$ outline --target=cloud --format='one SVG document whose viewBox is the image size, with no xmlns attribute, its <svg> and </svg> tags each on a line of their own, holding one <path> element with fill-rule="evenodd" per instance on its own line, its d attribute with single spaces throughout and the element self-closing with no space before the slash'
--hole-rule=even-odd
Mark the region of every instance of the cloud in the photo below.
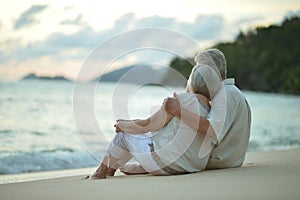
<svg viewBox="0 0 300 200">
<path fill-rule="evenodd" d="M 20 29 L 31 25 L 34 24 L 38 23 L 38 21 L 39 20 L 35 19 L 35 15 L 41 12 L 47 8 L 49 6 L 47 5 L 32 5 L 29 9 L 22 13 L 19 17 L 15 22 L 14 27 L 15 30 Z"/>
<path fill-rule="evenodd" d="M 180 29 L 183 30 L 181 31 L 187 30 L 187 34 L 188 34 L 193 38 L 197 40 L 197 39 L 206 40 L 216 40 L 220 38 L 222 34 L 225 23 L 223 16 L 219 15 L 199 15 L 193 23 L 181 25 Z"/>
<path fill-rule="evenodd" d="M 74 10 L 74 6 L 66 6 L 62 9 L 66 11 L 69 10 Z"/>
<path fill-rule="evenodd" d="M 155 27 L 166 28 L 170 29 L 171 28 L 175 28 L 176 26 L 176 19 L 174 18 L 165 17 L 157 16 L 157 15 L 155 16 L 147 17 L 139 19 L 134 26 L 138 28 L 143 27 Z"/>
<path fill-rule="evenodd" d="M 63 20 L 60 24 L 67 25 L 80 25 L 79 30 L 73 33 L 55 32 L 48 36 L 44 39 L 21 46 L 21 42 L 12 42 L 10 38 L 1 43 L 2 51 L 0 47 L 0 64 L 13 63 L 18 67 L 24 63 L 36 63 L 37 60 L 48 60 L 48 63 L 40 63 L 36 68 L 42 71 L 44 66 L 48 66 L 52 62 L 56 62 L 60 63 L 67 62 L 75 62 L 82 63 L 89 54 L 94 49 L 100 44 L 117 35 L 118 39 L 106 46 L 104 51 L 99 52 L 99 59 L 102 59 L 103 63 L 107 63 L 108 60 L 112 59 L 111 52 L 123 52 L 127 49 L 132 49 L 147 46 L 161 47 L 163 49 L 175 49 L 181 47 L 180 51 L 183 52 L 195 51 L 195 48 L 185 43 L 184 39 L 176 37 L 176 34 L 164 36 L 164 32 L 153 32 L 149 29 L 132 34 L 129 39 L 122 40 L 122 35 L 118 35 L 119 33 L 131 30 L 135 28 L 147 28 L 152 27 L 161 28 L 165 28 L 176 31 L 190 37 L 196 41 L 207 40 L 220 40 L 224 31 L 225 21 L 221 15 L 200 15 L 192 22 L 184 22 L 174 18 L 158 16 L 153 16 L 141 18 L 136 17 L 133 13 L 127 13 L 116 20 L 114 26 L 108 29 L 96 31 L 87 24 L 84 24 L 82 15 L 78 15 L 76 18 Z M 170 53 L 162 52 L 154 52 L 152 55 L 147 52 L 133 52 L 127 56 L 123 56 L 119 61 L 128 64 L 127 59 L 135 57 L 135 62 L 146 61 L 170 57 Z M 48 6 L 34 6 L 22 14 L 23 23 L 19 23 L 18 28 L 35 23 L 35 15 Z"/>
<path fill-rule="evenodd" d="M 219 39 L 223 31 L 224 23 L 223 17 L 219 15 L 199 15 L 194 22 L 187 23 L 179 21 L 175 18 L 156 16 L 142 18 L 138 18 L 132 13 L 127 13 L 116 20 L 113 27 L 105 30 L 97 31 L 86 25 L 82 27 L 76 32 L 69 34 L 61 32 L 54 33 L 45 38 L 43 41 L 39 41 L 22 46 L 15 46 L 10 48 L 11 52 L 8 56 L 6 51 L 0 52 L 0 62 L 4 63 L 14 58 L 20 62 L 28 60 L 41 58 L 45 56 L 49 56 L 56 60 L 71 59 L 84 59 L 92 49 L 93 49 L 99 44 L 119 33 L 136 28 L 150 27 L 165 28 L 179 32 L 190 37 L 195 40 L 212 40 Z M 22 14 L 23 23 L 21 27 L 26 25 L 26 21 L 28 26 L 34 19 L 34 15 L 47 7 L 48 6 L 39 6 L 35 5 Z M 146 43 L 161 46 L 176 46 L 179 41 L 174 41 L 177 39 L 167 38 L 163 38 L 159 45 L 155 37 L 154 40 L 149 39 Z M 137 47 L 140 44 L 145 44 L 144 38 L 137 35 L 129 41 L 123 41 L 122 47 L 126 48 L 135 43 Z M 82 24 L 83 15 L 79 15 L 74 19 L 67 19 L 61 22 L 63 24 L 73 24 L 75 25 Z M 2 46 L 11 46 L 12 42 L 4 42 Z M 110 46 L 107 52 L 114 51 L 114 46 Z M 144 35 L 149 34 L 149 38 L 151 38 L 151 31 L 150 33 L 145 32 Z"/>
<path fill-rule="evenodd" d="M 111 31 L 94 31 L 90 26 L 85 26 L 78 31 L 74 33 L 70 34 L 62 33 L 54 33 L 45 38 L 43 41 L 39 41 L 30 43 L 24 46 L 15 46 L 16 44 L 20 44 L 20 41 L 14 42 L 16 40 L 8 39 L 0 43 L 3 48 L 2 51 L 0 48 L 0 63 L 4 63 L 8 62 L 13 59 L 17 62 L 20 62 L 37 59 L 44 57 L 51 57 L 56 60 L 71 59 L 82 60 L 88 55 L 89 51 L 93 49 L 98 44 L 111 35 Z"/>
<path fill-rule="evenodd" d="M 21 61 L 31 59 L 39 58 L 45 56 L 57 57 L 57 59 L 64 59 L 59 57 L 67 54 L 64 52 L 72 51 L 81 53 L 84 51 L 88 52 L 92 49 L 96 47 L 96 45 L 119 33 L 136 28 L 146 28 L 150 27 L 165 28 L 179 32 L 190 37 L 195 40 L 214 40 L 220 38 L 224 27 L 224 20 L 222 16 L 218 15 L 199 15 L 194 22 L 186 23 L 188 22 L 181 22 L 174 18 L 163 17 L 159 16 L 154 16 L 142 18 L 138 18 L 132 13 L 127 13 L 119 18 L 115 23 L 113 28 L 97 31 L 86 25 L 82 27 L 76 32 L 69 34 L 61 32 L 54 33 L 50 35 L 43 40 L 28 44 L 22 47 L 15 47 L 15 50 L 10 57 L 15 57 Z M 28 25 L 33 22 L 35 14 L 46 8 L 48 6 L 39 6 L 35 5 L 21 15 L 23 20 L 22 26 Z M 75 25 L 82 24 L 83 15 L 79 15 L 74 19 L 68 19 L 61 22 L 63 24 L 73 24 Z M 122 45 L 126 46 L 131 45 L 132 42 L 139 44 L 145 42 L 137 35 L 134 41 L 128 41 Z M 81 59 L 85 56 L 77 54 L 78 59 Z M 73 53 L 71 57 L 76 58 L 76 53 Z M 148 41 L 148 43 L 155 42 L 157 41 Z M 169 45 L 173 45 L 168 41 Z M 20 28 L 20 25 L 16 26 Z M 3 61 L 3 55 L 2 57 L 2 63 Z"/>
<path fill-rule="evenodd" d="M 134 13 L 130 12 L 131 13 L 127 13 L 123 15 L 116 20 L 114 24 L 114 29 L 116 30 L 123 31 L 127 29 L 132 28 L 133 24 L 134 25 L 136 18 Z"/>
<path fill-rule="evenodd" d="M 83 17 L 81 14 L 76 17 L 77 18 L 72 19 L 68 19 L 61 22 L 60 23 L 60 24 L 65 25 L 84 25 L 86 24 L 83 19 Z"/>
<path fill-rule="evenodd" d="M 196 19 L 192 22 L 182 22 L 175 18 L 158 16 L 158 15 L 137 19 L 133 13 L 127 13 L 118 19 L 115 24 L 115 30 L 123 30 L 134 28 L 152 27 L 172 29 L 191 37 L 196 40 L 213 40 L 218 39 L 222 36 L 222 32 L 225 25 L 225 18 L 221 15 L 198 15 Z"/>
<path fill-rule="evenodd" d="M 285 18 L 290 19 L 294 17 L 300 17 L 300 10 L 296 10 L 292 11 L 288 11 L 285 15 Z"/>
</svg>

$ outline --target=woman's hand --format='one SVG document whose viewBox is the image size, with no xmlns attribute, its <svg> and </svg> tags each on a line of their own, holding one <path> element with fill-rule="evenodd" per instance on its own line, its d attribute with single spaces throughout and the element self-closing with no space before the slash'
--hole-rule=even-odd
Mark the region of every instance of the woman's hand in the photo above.
<svg viewBox="0 0 300 200">
<path fill-rule="evenodd" d="M 121 132 L 122 132 L 121 128 L 119 127 L 117 123 L 113 126 L 115 127 L 115 131 L 116 133 Z"/>
<path fill-rule="evenodd" d="M 131 129 L 134 129 L 135 122 L 140 120 L 137 119 L 133 120 L 129 120 L 119 119 L 117 121 L 116 119 L 116 124 L 114 125 L 115 129 L 115 131 L 116 133 L 121 132 L 128 132 L 128 128 L 130 132 Z"/>
<path fill-rule="evenodd" d="M 122 123 L 127 121 L 129 120 L 119 119 L 117 121 L 116 119 L 116 124 L 114 124 L 115 130 L 116 133 L 120 132 L 124 132 L 120 127 L 120 123 Z"/>
</svg>

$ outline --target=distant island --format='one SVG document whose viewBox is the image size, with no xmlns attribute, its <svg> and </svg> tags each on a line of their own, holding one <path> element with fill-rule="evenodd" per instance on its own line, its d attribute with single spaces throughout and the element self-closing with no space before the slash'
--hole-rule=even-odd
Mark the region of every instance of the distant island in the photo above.
<svg viewBox="0 0 300 200">
<path fill-rule="evenodd" d="M 166 71 L 156 70 L 151 67 L 152 66 L 140 64 L 134 64 L 136 65 L 125 66 L 119 69 L 106 73 L 95 79 L 95 80 L 99 80 L 101 82 L 120 82 L 135 83 L 140 84 L 140 83 L 152 81 L 153 82 L 160 82 Z"/>
<path fill-rule="evenodd" d="M 22 80 L 44 80 L 59 81 L 71 81 L 71 80 L 66 78 L 63 76 L 52 76 L 54 77 L 48 76 L 37 76 L 36 74 L 32 73 L 31 73 L 27 75 L 22 78 Z"/>
</svg>

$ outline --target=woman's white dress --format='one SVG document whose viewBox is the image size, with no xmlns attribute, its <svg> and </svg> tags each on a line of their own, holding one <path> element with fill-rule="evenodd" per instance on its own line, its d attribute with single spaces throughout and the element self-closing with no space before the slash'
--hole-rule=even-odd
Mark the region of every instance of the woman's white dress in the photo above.
<svg viewBox="0 0 300 200">
<path fill-rule="evenodd" d="M 110 146 L 108 152 L 112 154 L 112 156 L 119 160 L 119 165 L 124 165 L 132 156 L 149 172 L 156 175 L 173 174 L 177 174 L 191 172 L 196 172 L 204 170 L 209 158 L 209 154 L 199 159 L 199 151 L 206 136 L 193 129 L 176 117 L 173 117 L 167 125 L 158 131 L 150 133 L 135 135 L 124 133 L 117 133 Z M 186 109 L 204 117 L 206 117 L 210 109 L 200 100 L 196 94 L 190 93 L 182 93 L 177 95 L 181 107 Z"/>
</svg>

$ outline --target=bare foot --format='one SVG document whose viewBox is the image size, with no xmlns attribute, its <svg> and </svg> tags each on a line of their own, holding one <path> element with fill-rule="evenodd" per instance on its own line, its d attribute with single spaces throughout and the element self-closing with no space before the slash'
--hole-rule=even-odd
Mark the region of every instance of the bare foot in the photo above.
<svg viewBox="0 0 300 200">
<path fill-rule="evenodd" d="M 98 168 L 94 173 L 93 175 L 89 176 L 88 176 L 85 178 L 91 180 L 102 179 L 106 179 L 106 175 L 108 168 L 106 165 L 101 164 Z"/>
<path fill-rule="evenodd" d="M 110 168 L 104 167 L 106 166 L 102 166 L 100 167 L 99 167 L 93 175 L 89 175 L 84 178 L 87 179 L 92 180 L 101 179 L 105 179 L 109 176 L 114 176 L 114 175 L 116 171 L 116 169 Z M 107 169 L 102 169 L 105 168 Z"/>
<path fill-rule="evenodd" d="M 137 164 L 128 164 L 118 169 L 121 171 L 121 172 L 127 175 L 145 174 L 149 174 L 148 173 L 141 165 Z"/>
<path fill-rule="evenodd" d="M 91 180 L 105 179 L 107 178 L 105 174 L 103 175 L 104 174 L 100 174 L 94 173 L 93 175 L 88 178 Z"/>
<path fill-rule="evenodd" d="M 106 172 L 106 176 L 114 176 L 114 175 L 116 171 L 116 169 L 112 168 L 108 168 Z"/>
</svg>

